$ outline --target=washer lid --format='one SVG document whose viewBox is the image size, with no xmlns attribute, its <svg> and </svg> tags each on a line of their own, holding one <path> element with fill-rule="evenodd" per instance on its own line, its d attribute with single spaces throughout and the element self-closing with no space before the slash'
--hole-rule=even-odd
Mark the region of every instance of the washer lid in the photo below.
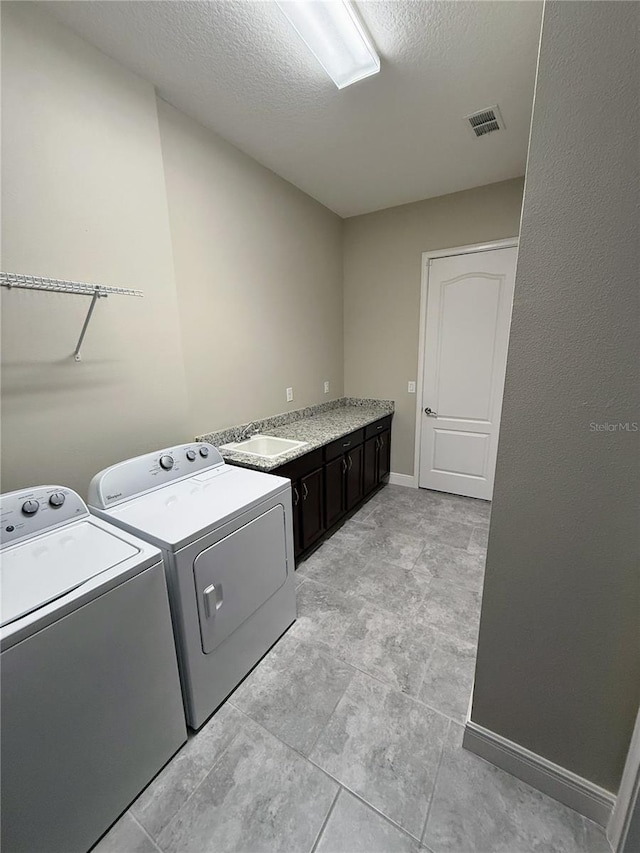
<svg viewBox="0 0 640 853">
<path fill-rule="evenodd" d="M 88 520 L 83 520 L 28 540 L 5 550 L 0 561 L 0 628 L 60 597 L 97 575 L 140 553 L 139 549 Z"/>
</svg>

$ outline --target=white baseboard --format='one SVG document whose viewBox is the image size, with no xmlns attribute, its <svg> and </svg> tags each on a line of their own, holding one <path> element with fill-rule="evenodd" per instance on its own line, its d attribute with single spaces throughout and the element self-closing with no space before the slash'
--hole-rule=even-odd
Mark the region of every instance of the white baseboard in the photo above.
<svg viewBox="0 0 640 853">
<path fill-rule="evenodd" d="M 391 472 L 389 476 L 389 483 L 393 485 L 399 485 L 413 488 L 417 488 L 417 483 L 415 478 L 413 475 L 409 475 L 398 473 Z"/>
<path fill-rule="evenodd" d="M 601 826 L 606 827 L 616 799 L 614 794 L 529 750 L 469 720 L 466 724 L 463 742 L 465 748 L 532 786 L 538 790 L 563 803 Z"/>
</svg>

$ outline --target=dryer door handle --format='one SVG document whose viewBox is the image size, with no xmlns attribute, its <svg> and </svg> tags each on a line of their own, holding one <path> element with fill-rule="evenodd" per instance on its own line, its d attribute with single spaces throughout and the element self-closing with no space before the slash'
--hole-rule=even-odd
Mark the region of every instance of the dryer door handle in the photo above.
<svg viewBox="0 0 640 853">
<path fill-rule="evenodd" d="M 223 593 L 221 584 L 216 585 L 212 584 L 203 589 L 203 597 L 206 616 L 208 619 L 215 615 L 216 611 L 223 605 Z"/>
</svg>

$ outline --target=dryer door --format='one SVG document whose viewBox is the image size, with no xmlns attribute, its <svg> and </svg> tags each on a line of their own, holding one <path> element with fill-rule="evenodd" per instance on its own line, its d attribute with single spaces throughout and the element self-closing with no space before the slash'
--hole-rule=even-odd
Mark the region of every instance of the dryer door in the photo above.
<svg viewBox="0 0 640 853">
<path fill-rule="evenodd" d="M 194 561 L 194 575 L 199 614 L 202 649 L 205 654 L 211 653 L 284 584 L 287 577 L 287 572 L 284 507 L 277 505 L 200 553 Z"/>
</svg>

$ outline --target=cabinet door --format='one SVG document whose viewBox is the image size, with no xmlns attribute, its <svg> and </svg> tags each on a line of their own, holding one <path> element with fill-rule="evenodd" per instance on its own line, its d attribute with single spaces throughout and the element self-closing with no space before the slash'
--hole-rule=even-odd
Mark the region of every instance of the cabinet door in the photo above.
<svg viewBox="0 0 640 853">
<path fill-rule="evenodd" d="M 377 460 L 379 439 L 375 436 L 367 440 L 364 444 L 363 473 L 363 492 L 364 496 L 368 495 L 376 486 L 378 482 Z"/>
<path fill-rule="evenodd" d="M 361 444 L 349 451 L 346 455 L 347 465 L 346 482 L 346 510 L 350 510 L 363 499 L 363 465 L 364 445 Z"/>
<path fill-rule="evenodd" d="M 301 520 L 301 486 L 299 480 L 292 480 L 293 525 L 294 547 L 294 557 L 296 557 L 303 551 Z"/>
<path fill-rule="evenodd" d="M 387 479 L 390 472 L 390 458 L 391 436 L 390 430 L 384 430 L 379 436 L 378 463 L 378 482 L 381 482 Z"/>
<path fill-rule="evenodd" d="M 302 549 L 306 549 L 322 536 L 325 531 L 323 505 L 323 469 L 319 469 L 301 478 L 300 482 L 301 492 L 300 497 L 302 533 Z"/>
<path fill-rule="evenodd" d="M 329 528 L 339 521 L 346 512 L 345 501 L 345 475 L 347 468 L 347 463 L 344 456 L 341 456 L 325 465 L 325 517 L 326 527 Z"/>
</svg>

